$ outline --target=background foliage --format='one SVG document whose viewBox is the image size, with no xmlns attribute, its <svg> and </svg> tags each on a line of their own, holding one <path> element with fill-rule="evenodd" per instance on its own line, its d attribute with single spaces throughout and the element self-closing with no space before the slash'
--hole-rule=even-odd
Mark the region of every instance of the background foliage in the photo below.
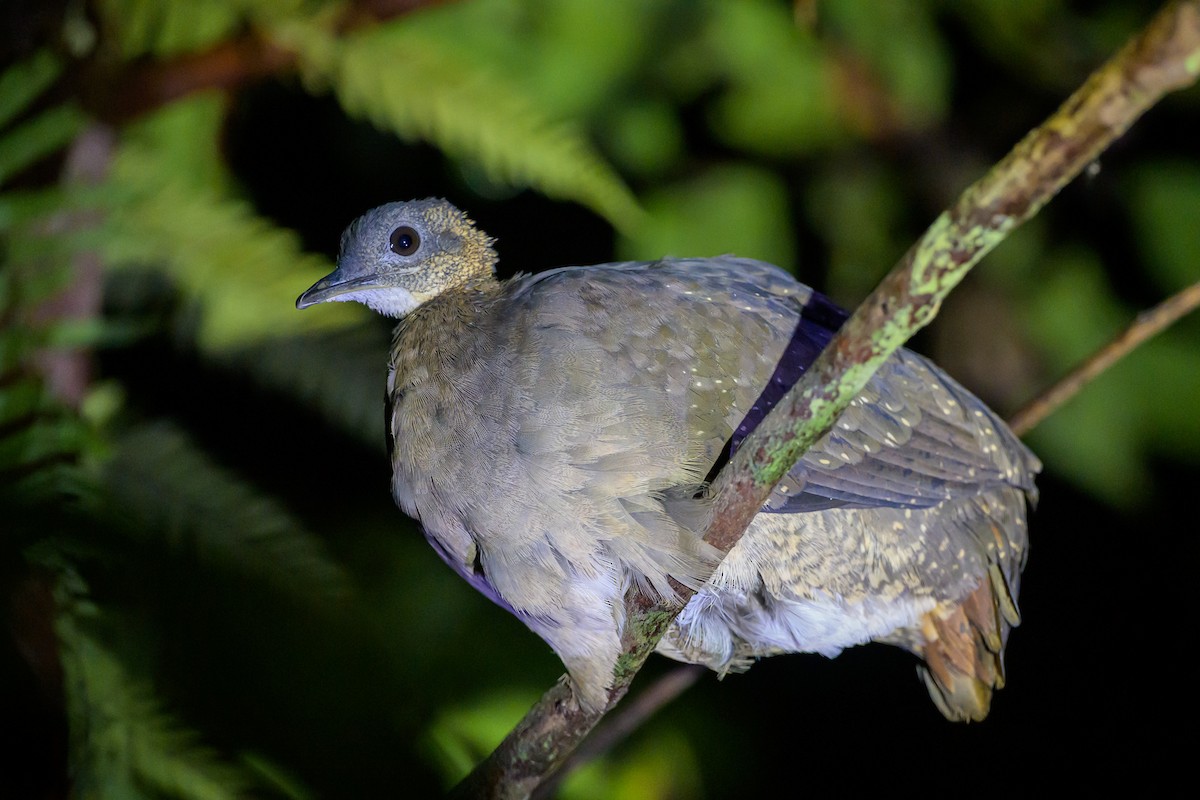
<svg viewBox="0 0 1200 800">
<path fill-rule="evenodd" d="M 1123 2 L 764 0 L 468 0 L 410 12 L 402 2 L 96 0 L 5 5 L 0 32 L 0 584 L 4 589 L 3 718 L 13 730 L 0 771 L 13 796 L 146 797 L 352 797 L 437 792 L 488 750 L 562 670 L 542 643 L 446 571 L 390 500 L 380 426 L 388 323 L 347 305 L 295 312 L 293 297 L 329 269 L 341 227 L 370 205 L 438 194 L 464 207 L 497 238 L 505 272 L 608 260 L 733 252 L 777 262 L 848 306 L 860 299 L 942 207 L 1051 109 L 1149 17 L 1154 5 Z M 1006 687 L 984 725 L 950 726 L 930 706 L 905 653 L 860 647 L 831 662 L 807 655 L 772 659 L 720 684 L 711 678 L 565 787 L 563 797 L 722 797 L 778 785 L 871 788 L 906 784 L 1012 786 L 1044 766 L 1083 784 L 1135 769 L 1144 783 L 1167 778 L 1181 746 L 1164 722 L 1197 711 L 1176 646 L 1187 620 L 1195 519 L 1177 499 L 1200 476 L 1200 322 L 1191 318 L 1142 348 L 1029 436 L 1047 466 Z M 915 343 L 1002 412 L 1010 412 L 1122 328 L 1138 310 L 1196 280 L 1200 258 L 1200 97 L 1194 89 L 1156 108 L 1092 172 L 1000 248 L 953 297 L 931 332 Z M 671 666 L 652 662 L 643 681 Z"/>
</svg>

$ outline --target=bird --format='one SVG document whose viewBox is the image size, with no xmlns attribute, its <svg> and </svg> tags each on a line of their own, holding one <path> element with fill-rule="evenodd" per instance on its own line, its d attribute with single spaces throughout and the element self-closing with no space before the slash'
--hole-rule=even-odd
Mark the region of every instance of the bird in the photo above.
<svg viewBox="0 0 1200 800">
<path fill-rule="evenodd" d="M 848 315 L 834 303 L 774 265 L 734 255 L 564 267 L 498 280 L 496 241 L 444 198 L 382 204 L 350 223 L 342 236 L 335 270 L 298 296 L 298 309 L 326 302 L 356 302 L 396 319 L 386 378 L 386 415 L 394 500 L 419 523 L 431 547 L 461 577 L 540 636 L 560 656 L 580 707 L 595 711 L 608 706 L 626 618 L 624 596 L 635 587 L 653 600 L 679 600 L 679 585 L 694 592 L 656 647 L 661 654 L 724 674 L 743 671 L 763 657 L 800 651 L 833 657 L 846 648 L 873 641 L 904 647 L 920 659 L 918 670 L 937 709 L 951 721 L 982 720 L 1005 679 L 1003 656 L 1010 630 L 1020 622 L 1016 596 L 1028 552 L 1027 518 L 1041 462 L 988 407 L 926 358 L 902 348 L 888 359 L 826 434 L 788 471 L 732 550 L 722 554 L 702 539 L 712 505 L 706 492 L 713 475 L 823 348 Z"/>
</svg>

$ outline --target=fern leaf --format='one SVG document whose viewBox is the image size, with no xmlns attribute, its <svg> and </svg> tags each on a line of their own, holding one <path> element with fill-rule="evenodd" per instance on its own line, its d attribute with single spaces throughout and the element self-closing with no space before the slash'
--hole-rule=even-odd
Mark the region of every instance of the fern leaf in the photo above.
<svg viewBox="0 0 1200 800">
<path fill-rule="evenodd" d="M 41 385 L 28 379 L 5 387 L 0 394 L 0 425 L 4 426 L 0 441 L 0 472 L 19 470 L 26 465 L 69 457 L 80 450 L 86 435 L 84 428 L 69 417 L 55 413 L 46 400 Z"/>
<path fill-rule="evenodd" d="M 5 134 L 0 140 L 0 183 L 7 181 L 13 174 L 65 146 L 84 126 L 87 117 L 73 105 L 65 105 L 46 111 Z"/>
<path fill-rule="evenodd" d="M 228 103 L 220 93 L 209 91 L 171 103 L 127 126 L 122 137 L 121 150 L 117 157 L 118 162 L 133 157 L 143 160 L 142 171 L 118 176 L 124 179 L 134 178 L 137 186 L 156 186 L 163 183 L 183 183 L 192 189 L 210 192 L 227 192 L 234 183 L 226 168 L 221 148 Z M 156 173 L 151 168 L 164 170 Z"/>
<path fill-rule="evenodd" d="M 37 370 L 37 360 L 49 347 L 92 343 L 97 333 L 96 325 L 36 316 L 46 299 L 62 289 L 66 278 L 65 261 L 47 257 L 57 246 L 46 245 L 51 237 L 36 224 L 42 214 L 31 214 L 26 201 L 33 197 L 35 210 L 45 199 L 58 199 L 58 192 L 39 192 L 20 197 L 0 193 L 0 230 L 7 236 L 0 257 L 0 362 L 0 500 L 22 504 L 56 502 L 78 491 L 82 479 L 76 464 L 80 456 L 93 442 L 88 424 L 49 396 Z"/>
<path fill-rule="evenodd" d="M 213 43 L 236 31 L 242 17 L 239 0 L 210 0 L 186 3 L 151 0 L 104 0 L 97 4 L 107 35 L 117 43 L 123 56 L 130 59 L 145 55 L 168 56 L 197 50 Z"/>
<path fill-rule="evenodd" d="M 80 614 L 95 610 L 76 600 L 60 615 L 57 624 L 71 732 L 73 795 L 80 798 L 150 798 L 163 795 L 184 800 L 228 800 L 248 796 L 252 783 L 240 770 L 220 760 L 212 750 L 200 744 L 198 735 L 187 729 L 159 708 L 148 688 L 133 679 L 116 656 L 88 632 Z"/>
<path fill-rule="evenodd" d="M 333 307 L 330 314 L 303 317 L 295 311 L 294 298 L 306 287 L 333 268 L 324 258 L 302 251 L 297 235 L 256 215 L 247 202 L 215 195 L 192 192 L 177 184 L 168 184 L 141 195 L 115 211 L 109 221 L 111 235 L 103 244 L 109 265 L 148 264 L 160 266 L 188 296 L 199 301 L 204 311 L 197 339 L 201 349 L 212 351 L 267 338 L 317 329 L 343 327 L 362 320 L 350 308 Z"/>
<path fill-rule="evenodd" d="M 62 105 L 44 111 L 3 134 L 0 138 L 0 185 L 16 173 L 67 144 L 81 129 L 86 120 L 85 115 L 73 105 Z M 56 59 L 43 51 L 30 60 L 9 68 L 0 77 L 0 127 L 4 126 L 29 106 L 58 76 L 61 68 Z"/>
<path fill-rule="evenodd" d="M 0 126 L 6 125 L 9 121 L 25 109 L 44 91 L 51 85 L 61 72 L 61 65 L 57 58 L 48 51 L 43 50 L 24 62 L 8 68 L 0 76 Z"/>
<path fill-rule="evenodd" d="M 299 51 L 302 69 L 314 85 L 330 84 L 345 110 L 403 138 L 429 141 L 452 157 L 479 165 L 492 179 L 513 185 L 530 185 L 552 197 L 580 201 L 623 229 L 633 228 L 643 215 L 627 186 L 572 124 L 549 121 L 516 86 L 455 56 L 455 43 L 437 40 L 424 30 L 413 30 L 401 19 L 336 40 L 312 26 L 279 26 L 277 35 Z"/>
<path fill-rule="evenodd" d="M 0 193 L 0 234 L 12 235 L 18 227 L 29 226 L 68 206 L 75 198 L 61 188 L 55 187 L 44 189 L 16 191 L 12 190 Z M 7 256 L 12 258 L 12 250 L 9 246 Z"/>
<path fill-rule="evenodd" d="M 278 503 L 251 490 L 246 484 L 199 452 L 182 432 L 165 423 L 142 426 L 115 439 L 116 453 L 104 468 L 101 480 L 109 506 L 102 510 L 131 535 L 200 560 L 201 564 L 234 575 L 244 576 L 281 594 L 308 602 L 340 601 L 352 592 L 350 579 L 339 565 L 330 558 L 322 542 L 288 514 Z"/>
<path fill-rule="evenodd" d="M 249 24 L 260 21 L 267 22 L 319 11 L 320 7 L 337 7 L 337 2 L 306 0 L 204 0 L 200 2 L 165 2 L 161 0 L 102 0 L 96 4 L 108 37 L 117 42 L 122 54 L 128 59 L 148 55 L 164 57 L 195 51 L 214 44 L 235 34 Z"/>
<path fill-rule="evenodd" d="M 110 268 L 153 265 L 171 277 L 181 291 L 204 310 L 197 335 L 199 346 L 208 353 L 266 338 L 361 323 L 361 315 L 346 307 L 331 307 L 328 314 L 309 316 L 297 314 L 292 301 L 301 291 L 332 268 L 325 258 L 302 251 L 298 236 L 255 214 L 250 204 L 229 194 L 232 183 L 216 149 L 223 110 L 219 97 L 211 93 L 174 103 L 130 126 L 117 151 L 103 193 L 106 215 L 92 242 Z M 0 201 L 0 222 L 5 207 Z"/>
<path fill-rule="evenodd" d="M 218 109 L 209 98 L 195 98 L 172 105 L 132 131 L 114 159 L 108 186 L 109 211 L 98 246 L 107 264 L 115 268 L 130 265 L 153 265 L 168 273 L 182 291 L 200 304 L 204 312 L 198 334 L 200 347 L 210 352 L 266 338 L 327 328 L 345 327 L 362 319 L 353 309 L 335 306 L 326 314 L 309 316 L 296 313 L 293 299 L 306 287 L 333 268 L 325 258 L 302 251 L 297 234 L 256 215 L 248 202 L 229 196 L 222 187 L 231 181 L 200 176 L 199 166 L 209 164 L 209 171 L 223 172 L 203 134 L 182 142 L 180 121 L 190 121 L 204 134 Z M 190 164 L 196 168 L 177 171 L 178 164 Z"/>
<path fill-rule="evenodd" d="M 91 434 L 85 423 L 51 403 L 46 396 L 40 383 L 29 377 L 0 380 L 0 502 L 0 506 L 11 504 L 29 505 L 49 502 L 60 504 L 64 497 L 79 494 L 83 477 L 76 463 L 80 454 L 90 443 Z"/>
</svg>

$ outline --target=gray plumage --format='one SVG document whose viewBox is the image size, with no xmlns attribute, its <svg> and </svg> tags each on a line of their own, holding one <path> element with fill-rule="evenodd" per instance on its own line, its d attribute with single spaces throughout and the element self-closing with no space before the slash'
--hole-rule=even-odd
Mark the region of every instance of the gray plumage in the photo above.
<svg viewBox="0 0 1200 800">
<path fill-rule="evenodd" d="M 836 653 L 871 639 L 900 645 L 923 657 L 930 696 L 951 719 L 981 719 L 1003 678 L 1002 651 L 1010 627 L 1018 623 L 1015 600 L 1026 551 L 1026 497 L 1033 497 L 1038 461 L 984 405 L 920 355 L 901 350 L 885 364 L 830 432 L 800 460 L 725 559 L 700 539 L 708 512 L 700 487 L 727 442 L 759 401 L 784 352 L 810 360 L 830 334 L 826 301 L 773 265 L 729 256 L 564 268 L 498 283 L 492 240 L 445 200 L 382 205 L 354 222 L 344 235 L 337 270 L 302 295 L 296 304 L 353 300 L 400 319 L 393 340 L 387 384 L 395 498 L 405 512 L 419 519 L 436 550 L 460 575 L 517 615 L 559 654 L 584 705 L 603 707 L 620 645 L 625 593 L 633 582 L 652 593 L 672 595 L 671 578 L 698 591 L 658 646 L 661 653 L 723 671 L 744 669 L 757 657 L 787 652 Z"/>
</svg>

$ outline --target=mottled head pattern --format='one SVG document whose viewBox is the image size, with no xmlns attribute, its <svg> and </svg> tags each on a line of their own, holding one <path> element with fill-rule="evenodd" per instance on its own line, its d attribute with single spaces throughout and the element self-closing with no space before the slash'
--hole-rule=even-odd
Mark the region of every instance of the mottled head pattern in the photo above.
<svg viewBox="0 0 1200 800">
<path fill-rule="evenodd" d="M 342 236 L 337 268 L 301 295 L 296 302 L 298 308 L 331 301 L 358 301 L 387 316 L 401 317 L 447 290 L 492 282 L 497 259 L 492 240 L 463 213 L 445 200 L 431 198 L 417 201 L 389 203 L 371 210 L 351 223 Z"/>
</svg>

